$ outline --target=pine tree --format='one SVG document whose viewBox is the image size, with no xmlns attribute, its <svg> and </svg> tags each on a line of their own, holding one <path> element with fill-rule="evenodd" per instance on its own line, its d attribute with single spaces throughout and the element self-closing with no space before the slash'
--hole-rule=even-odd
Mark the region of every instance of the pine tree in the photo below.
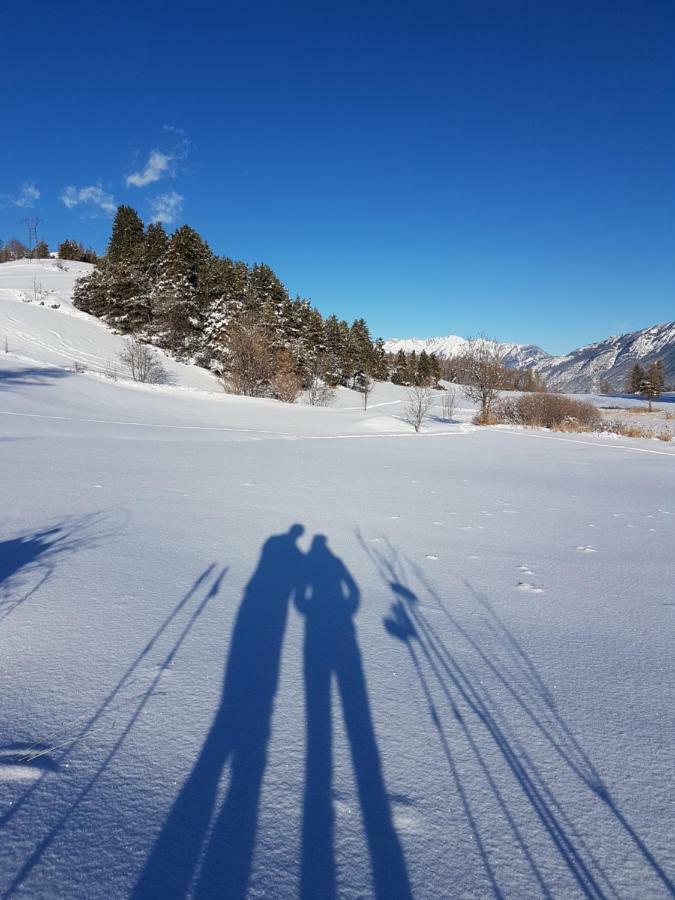
<svg viewBox="0 0 675 900">
<path fill-rule="evenodd" d="M 383 338 L 378 338 L 375 342 L 372 353 L 371 370 L 371 374 L 373 378 L 383 381 L 389 379 L 389 371 Z"/>
<path fill-rule="evenodd" d="M 637 361 L 631 369 L 627 379 L 626 388 L 629 393 L 635 394 L 640 393 L 645 376 L 645 371 Z"/>
<path fill-rule="evenodd" d="M 144 267 L 146 271 L 151 278 L 156 278 L 160 261 L 167 251 L 168 247 L 169 239 L 164 228 L 161 223 L 150 223 L 147 227 L 145 232 L 144 261 Z"/>
<path fill-rule="evenodd" d="M 116 264 L 120 262 L 140 262 L 145 248 L 145 236 L 143 223 L 138 214 L 132 207 L 122 205 L 118 207 L 113 223 L 111 235 L 106 254 L 107 260 L 111 263 Z"/>
<path fill-rule="evenodd" d="M 405 386 L 410 385 L 409 376 L 408 360 L 403 349 L 400 349 L 397 353 L 393 367 L 391 378 L 392 383 Z"/>
</svg>

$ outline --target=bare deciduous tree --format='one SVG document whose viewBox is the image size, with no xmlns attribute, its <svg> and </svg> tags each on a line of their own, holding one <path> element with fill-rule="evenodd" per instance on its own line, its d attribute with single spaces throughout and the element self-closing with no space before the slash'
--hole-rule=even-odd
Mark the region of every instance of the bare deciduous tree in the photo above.
<svg viewBox="0 0 675 900">
<path fill-rule="evenodd" d="M 504 352 L 500 345 L 495 341 L 487 339 L 483 334 L 471 340 L 461 357 L 460 365 L 465 383 L 463 387 L 467 399 L 479 404 L 480 408 L 477 420 L 483 423 L 488 421 L 492 404 L 499 396 L 499 391 L 502 385 L 504 364 Z"/>
<path fill-rule="evenodd" d="M 230 333 L 228 341 L 227 371 L 223 378 L 226 385 L 232 392 L 249 396 L 269 396 L 271 383 L 275 373 L 274 360 L 264 334 L 255 323 L 247 319 L 237 323 Z"/>
<path fill-rule="evenodd" d="M 134 337 L 125 339 L 123 351 L 118 355 L 121 363 L 127 367 L 134 382 L 158 384 L 167 381 L 166 372 L 155 349 L 149 345 Z"/>
<path fill-rule="evenodd" d="M 336 391 L 324 382 L 318 373 L 313 373 L 310 377 L 309 384 L 307 388 L 307 401 L 308 405 L 313 406 L 328 407 L 334 402 Z"/>
<path fill-rule="evenodd" d="M 413 386 L 407 390 L 407 402 L 404 407 L 403 417 L 404 421 L 411 425 L 417 433 L 420 431 L 423 421 L 427 416 L 433 404 L 433 395 L 431 390 L 425 386 Z"/>
<path fill-rule="evenodd" d="M 445 421 L 450 422 L 454 415 L 457 397 L 457 391 L 453 388 L 448 388 L 442 395 L 441 403 L 442 417 Z"/>
<path fill-rule="evenodd" d="M 293 357 L 288 351 L 281 351 L 276 358 L 276 370 L 271 380 L 271 385 L 274 396 L 283 402 L 294 403 L 302 390 L 302 378 L 295 369 Z"/>
<path fill-rule="evenodd" d="M 364 373 L 359 380 L 359 388 L 362 394 L 364 411 L 367 411 L 368 404 L 368 400 L 374 389 L 374 380 L 368 373 Z"/>
</svg>

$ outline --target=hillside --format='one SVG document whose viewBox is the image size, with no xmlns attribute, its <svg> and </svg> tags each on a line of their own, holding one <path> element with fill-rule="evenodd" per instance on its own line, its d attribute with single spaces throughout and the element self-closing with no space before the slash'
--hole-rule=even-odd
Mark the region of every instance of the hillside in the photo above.
<svg viewBox="0 0 675 900">
<path fill-rule="evenodd" d="M 393 338 L 384 342 L 385 352 L 390 353 L 396 353 L 402 349 L 406 354 L 414 351 L 418 354 L 423 350 L 430 354 L 434 354 L 440 359 L 450 359 L 459 355 L 465 348 L 471 344 L 470 340 L 454 335 L 448 335 L 443 337 L 398 339 Z M 541 361 L 549 358 L 549 354 L 536 345 L 529 344 L 501 343 L 505 356 L 505 364 L 510 367 L 515 368 L 529 367 Z"/>
<path fill-rule="evenodd" d="M 75 309 L 72 304 L 72 291 L 77 278 L 90 272 L 93 268 L 90 264 L 50 259 L 39 261 L 22 260 L 0 264 L 0 351 L 4 351 L 6 339 L 8 349 L 12 355 L 48 365 L 72 368 L 77 363 L 94 372 L 103 373 L 110 364 L 120 368 L 118 357 L 123 347 L 124 337 L 114 333 L 99 319 Z M 171 383 L 181 387 L 221 393 L 223 388 L 211 373 L 199 367 L 181 364 L 162 352 L 162 362 Z"/>
<path fill-rule="evenodd" d="M 645 367 L 657 360 L 663 361 L 667 384 L 675 381 L 675 322 L 670 322 L 614 337 L 579 348 L 564 356 L 552 357 L 538 361 L 534 368 L 546 378 L 549 387 L 560 390 L 579 392 L 600 390 L 600 382 L 606 379 L 616 391 L 623 389 L 627 375 L 636 361 Z"/>
</svg>

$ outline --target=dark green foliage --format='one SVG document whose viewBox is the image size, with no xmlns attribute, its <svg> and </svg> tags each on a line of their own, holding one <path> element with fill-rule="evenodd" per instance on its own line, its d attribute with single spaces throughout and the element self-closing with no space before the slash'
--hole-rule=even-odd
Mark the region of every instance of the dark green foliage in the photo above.
<svg viewBox="0 0 675 900">
<path fill-rule="evenodd" d="M 48 245 L 45 240 L 40 239 L 33 250 L 33 254 L 34 258 L 39 259 L 45 259 L 49 258 L 49 249 Z"/>
<path fill-rule="evenodd" d="M 629 393 L 639 393 L 645 377 L 645 373 L 644 370 L 640 364 L 636 362 L 631 369 L 626 384 L 626 388 Z"/>
<path fill-rule="evenodd" d="M 135 209 L 118 207 L 106 256 L 98 262 L 92 274 L 77 281 L 73 303 L 80 309 L 103 318 L 120 331 L 148 340 L 180 357 L 213 369 L 237 390 L 270 396 L 292 396 L 297 386 L 322 384 L 358 386 L 367 378 L 387 379 L 388 365 L 382 340 L 373 345 L 366 321 L 358 318 L 351 326 L 333 316 L 324 319 L 308 300 L 298 297 L 292 300 L 282 282 L 269 266 L 260 262 L 249 267 L 246 263 L 214 255 L 207 244 L 195 230 L 184 224 L 169 238 L 161 224 L 154 223 L 145 228 Z M 82 251 L 81 245 L 64 241 L 67 259 Z"/>
</svg>

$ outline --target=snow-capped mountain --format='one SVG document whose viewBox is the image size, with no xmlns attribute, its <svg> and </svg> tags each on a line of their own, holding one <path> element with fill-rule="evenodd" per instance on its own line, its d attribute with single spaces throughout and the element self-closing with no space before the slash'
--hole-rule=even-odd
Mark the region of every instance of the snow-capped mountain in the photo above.
<svg viewBox="0 0 675 900">
<path fill-rule="evenodd" d="M 459 355 L 472 341 L 455 335 L 450 335 L 442 337 L 399 339 L 390 339 L 384 342 L 386 353 L 396 353 L 401 349 L 408 353 L 414 351 L 419 354 L 423 349 L 428 353 L 433 353 L 440 359 L 450 359 Z M 499 345 L 505 351 L 505 365 L 515 368 L 531 367 L 543 360 L 549 360 L 550 354 L 533 344 L 503 343 Z"/>
<path fill-rule="evenodd" d="M 579 348 L 564 356 L 550 357 L 537 362 L 533 368 L 545 377 L 550 388 L 561 390 L 582 392 L 600 389 L 601 381 L 606 380 L 615 389 L 621 389 L 632 366 L 637 362 L 646 367 L 657 359 L 663 362 L 667 383 L 675 382 L 675 322 L 669 322 L 618 336 L 613 336 L 601 341 Z"/>
</svg>

